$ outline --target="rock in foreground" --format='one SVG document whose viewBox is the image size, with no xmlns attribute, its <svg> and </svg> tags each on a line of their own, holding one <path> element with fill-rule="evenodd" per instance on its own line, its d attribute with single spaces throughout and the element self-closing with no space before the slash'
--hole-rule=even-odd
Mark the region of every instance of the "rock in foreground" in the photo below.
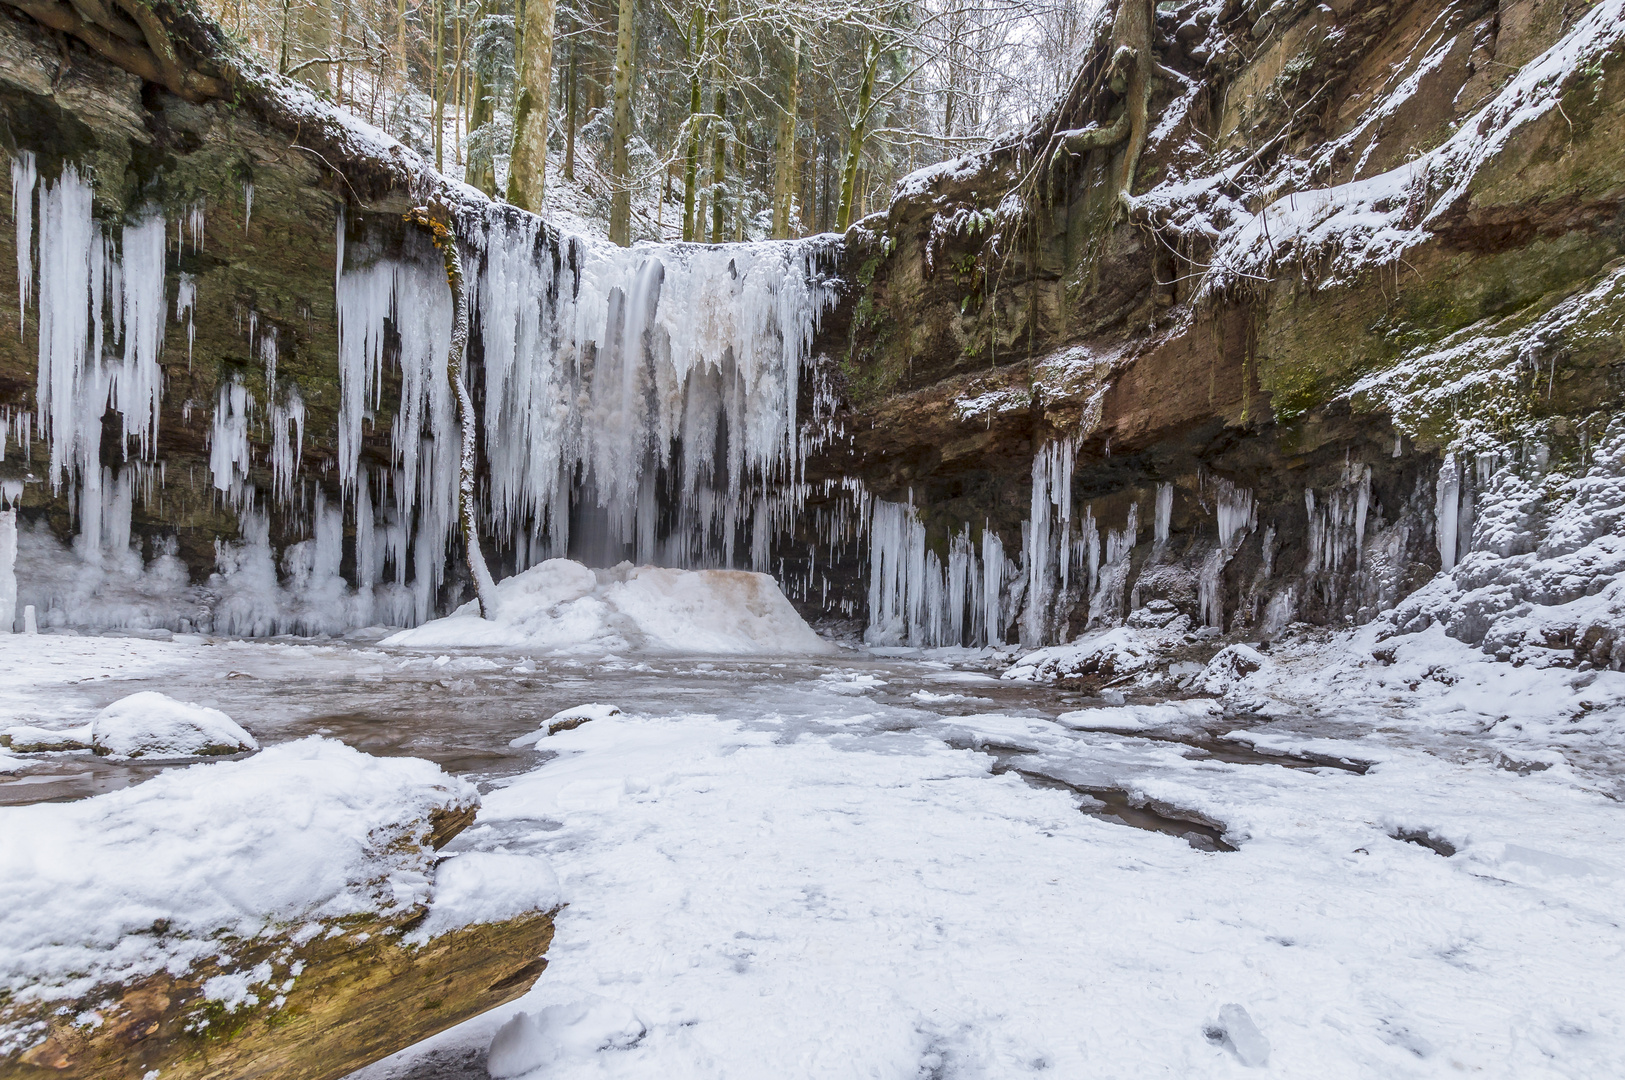
<svg viewBox="0 0 1625 1080">
<path fill-rule="evenodd" d="M 0 1076 L 139 1077 L 338 1077 L 524 992 L 544 968 L 558 886 L 546 862 L 518 857 L 484 858 L 473 874 L 458 873 L 464 855 L 437 865 L 435 851 L 472 820 L 479 801 L 472 787 L 422 760 L 372 758 L 334 742 L 314 738 L 273 748 L 248 760 L 178 769 L 137 787 L 74 803 L 10 808 L 0 815 L 0 908 L 11 914 L 0 926 Z M 465 876 L 480 879 L 480 889 L 463 888 Z"/>
</svg>

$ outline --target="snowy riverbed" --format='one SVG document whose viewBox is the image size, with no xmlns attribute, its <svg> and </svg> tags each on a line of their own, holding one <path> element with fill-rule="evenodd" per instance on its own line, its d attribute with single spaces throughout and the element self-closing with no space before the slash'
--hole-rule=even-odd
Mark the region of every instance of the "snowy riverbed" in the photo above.
<svg viewBox="0 0 1625 1080">
<path fill-rule="evenodd" d="M 1407 690 L 1405 655 L 1356 681 L 1352 665 L 1279 658 L 1265 674 L 1268 714 L 1227 719 L 1216 705 L 1148 709 L 996 678 L 1004 665 L 986 652 L 854 654 L 800 661 L 574 657 L 539 659 L 509 652 L 424 652 L 335 644 L 0 636 L 0 712 L 32 725 L 71 727 L 128 693 L 154 689 L 227 712 L 266 747 L 321 732 L 377 755 L 423 755 L 480 786 L 481 816 L 448 850 L 537 855 L 553 864 L 566 900 L 546 972 L 527 996 L 364 1071 L 366 1079 L 484 1076 L 486 1047 L 510 1018 L 561 1006 L 526 1048 L 554 1059 L 537 1076 L 781 1077 L 1206 1076 L 1605 1076 L 1625 1072 L 1625 843 L 1614 754 L 1618 672 L 1591 680 L 1591 734 L 1564 729 L 1564 752 L 1539 759 L 1489 711 L 1500 706 L 1461 657 L 1450 724 L 1441 724 L 1438 677 Z M 5 761 L 0 801 L 71 797 L 143 780 L 160 767 L 77 753 Z M 622 712 L 515 747 L 557 711 L 586 702 L 613 702 Z M 1319 700 L 1317 671 L 1338 697 Z"/>
</svg>

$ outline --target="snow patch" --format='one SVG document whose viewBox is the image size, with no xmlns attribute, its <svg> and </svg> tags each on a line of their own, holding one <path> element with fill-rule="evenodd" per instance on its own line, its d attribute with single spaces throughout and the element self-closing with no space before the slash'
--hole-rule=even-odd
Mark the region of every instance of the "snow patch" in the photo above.
<svg viewBox="0 0 1625 1080">
<path fill-rule="evenodd" d="M 649 1026 L 627 1005 L 594 995 L 577 1001 L 545 1007 L 533 1017 L 521 1011 L 499 1029 L 490 1046 L 487 1069 L 492 1078 L 511 1078 L 551 1065 L 585 1062 L 601 1050 L 626 1050 L 643 1040 Z"/>
</svg>

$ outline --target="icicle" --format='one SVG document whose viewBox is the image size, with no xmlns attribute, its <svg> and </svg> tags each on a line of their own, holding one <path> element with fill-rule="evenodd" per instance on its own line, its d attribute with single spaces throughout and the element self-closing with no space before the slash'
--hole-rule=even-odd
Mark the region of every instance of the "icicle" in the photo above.
<svg viewBox="0 0 1625 1080">
<path fill-rule="evenodd" d="M 1047 444 L 1035 456 L 1032 467 L 1032 483 L 1029 520 L 1024 526 L 1024 561 L 1027 581 L 1026 600 L 1021 626 L 1022 644 L 1029 646 L 1047 644 L 1053 635 L 1054 608 L 1058 585 L 1063 591 L 1069 582 L 1071 497 L 1071 483 L 1074 465 L 1075 441 L 1069 439 Z"/>
<path fill-rule="evenodd" d="M 285 391 L 283 403 L 273 406 L 270 413 L 272 430 L 271 463 L 273 480 L 272 487 L 273 496 L 284 505 L 291 503 L 294 479 L 300 470 L 305 414 L 305 405 L 296 386 L 291 386 Z"/>
<path fill-rule="evenodd" d="M 124 351 L 123 366 L 114 383 L 114 405 L 123 415 L 125 437 L 136 435 L 144 459 L 156 445 L 162 390 L 162 373 L 158 362 L 163 342 L 166 307 L 164 292 L 165 258 L 165 222 L 161 214 L 151 210 L 141 222 L 124 229 L 122 266 Z"/>
<path fill-rule="evenodd" d="M 1172 506 L 1174 492 L 1172 483 L 1163 483 L 1158 485 L 1156 500 L 1154 524 L 1154 547 L 1159 549 L 1166 545 L 1170 535 Z"/>
<path fill-rule="evenodd" d="M 16 613 L 17 582 L 14 570 L 18 544 L 17 525 L 17 510 L 0 510 L 0 633 L 13 633 Z"/>
<path fill-rule="evenodd" d="M 1447 453 L 1438 473 L 1435 504 L 1436 540 L 1441 562 L 1441 570 L 1448 573 L 1455 567 L 1457 552 L 1457 533 L 1459 506 L 1460 474 L 1454 451 Z"/>
<path fill-rule="evenodd" d="M 274 398 L 276 391 L 277 367 L 279 356 L 279 330 L 272 324 L 260 338 L 260 352 L 265 372 L 266 391 L 268 399 Z"/>
<path fill-rule="evenodd" d="M 37 400 L 41 427 L 51 440 L 50 474 L 54 491 L 58 491 L 78 441 L 79 431 L 75 422 L 80 378 L 91 358 L 87 353 L 91 307 L 91 250 L 101 245 L 91 217 L 91 189 L 68 164 L 56 184 L 43 186 L 40 199 L 39 331 Z"/>
<path fill-rule="evenodd" d="M 195 280 L 192 275 L 182 272 L 179 276 L 175 310 L 176 321 L 180 322 L 184 313 L 187 330 L 188 355 L 188 371 L 191 370 L 195 336 L 194 317 L 197 302 Z"/>
<path fill-rule="evenodd" d="M 32 246 L 33 194 L 37 178 L 36 158 L 32 152 L 24 150 L 13 157 L 11 164 L 19 305 L 19 331 L 21 336 L 26 324 L 26 309 L 32 292 L 33 280 Z"/>
<path fill-rule="evenodd" d="M 213 419 L 210 443 L 210 465 L 215 489 L 222 492 L 231 492 L 247 477 L 251 456 L 248 432 L 249 414 L 254 405 L 253 399 L 241 383 L 234 379 L 220 386 Z"/>
<path fill-rule="evenodd" d="M 254 183 L 250 180 L 245 183 L 244 187 L 245 209 L 244 227 L 246 233 L 248 229 L 251 218 L 254 198 Z"/>
<path fill-rule="evenodd" d="M 983 562 L 982 607 L 987 645 L 1003 646 L 1003 632 L 1007 622 L 1004 616 L 1002 601 L 1002 592 L 1006 560 L 1002 542 L 989 522 L 984 522 L 982 554 Z"/>
<path fill-rule="evenodd" d="M 187 217 L 187 225 L 194 253 L 200 252 L 203 245 L 205 229 L 205 209 L 203 200 L 197 200 L 189 206 Z"/>
</svg>

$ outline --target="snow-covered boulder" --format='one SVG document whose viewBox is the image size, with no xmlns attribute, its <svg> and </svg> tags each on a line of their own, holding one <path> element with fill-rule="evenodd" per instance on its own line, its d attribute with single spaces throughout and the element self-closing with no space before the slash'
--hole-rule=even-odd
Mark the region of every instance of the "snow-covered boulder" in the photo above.
<svg viewBox="0 0 1625 1080">
<path fill-rule="evenodd" d="M 1235 689 L 1242 681 L 1268 664 L 1268 659 L 1256 649 L 1244 644 L 1235 644 L 1226 647 L 1213 656 L 1196 681 L 1196 689 L 1210 694 L 1224 695 Z"/>
<path fill-rule="evenodd" d="M 509 745 L 515 747 L 533 745 L 545 737 L 576 728 L 593 720 L 606 719 L 621 715 L 621 710 L 617 706 L 601 703 L 586 703 L 558 711 L 535 731 L 512 740 Z"/>
<path fill-rule="evenodd" d="M 1123 626 L 1088 634 L 1069 644 L 1042 648 L 1021 657 L 1002 675 L 1004 679 L 1032 682 L 1053 682 L 1061 680 L 1080 680 L 1099 685 L 1107 684 L 1136 673 L 1154 664 L 1158 657 L 1157 642 L 1150 636 L 1132 627 Z"/>
<path fill-rule="evenodd" d="M 483 619 L 473 601 L 450 616 L 389 636 L 382 644 L 418 647 L 499 647 L 730 655 L 827 654 L 835 649 L 808 626 L 769 575 L 733 570 L 691 571 L 624 564 L 598 571 L 570 560 L 554 558 L 497 584 L 493 618 Z"/>
<path fill-rule="evenodd" d="M 89 744 L 99 754 L 123 758 L 169 758 L 231 754 L 259 749 L 256 739 L 220 710 L 180 701 L 155 691 L 145 691 L 128 696 L 102 710 L 89 725 Z"/>
</svg>

